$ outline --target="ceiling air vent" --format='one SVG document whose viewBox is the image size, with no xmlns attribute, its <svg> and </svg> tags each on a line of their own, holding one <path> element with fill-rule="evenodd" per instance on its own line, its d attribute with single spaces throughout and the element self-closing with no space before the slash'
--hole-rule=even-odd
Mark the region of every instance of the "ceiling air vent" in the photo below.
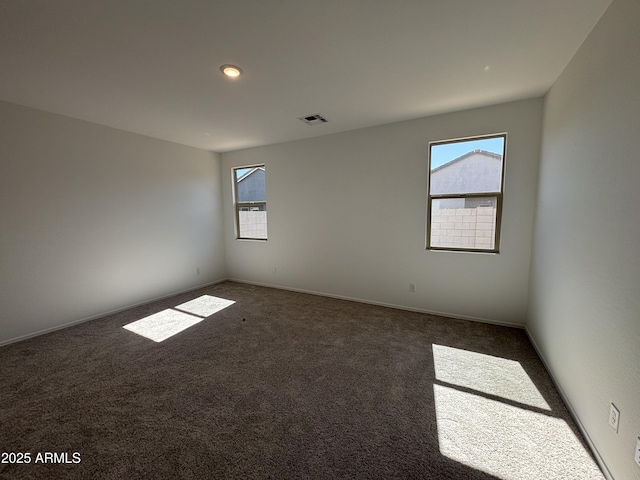
<svg viewBox="0 0 640 480">
<path fill-rule="evenodd" d="M 300 120 L 310 126 L 322 123 L 326 123 L 327 121 L 322 115 L 318 114 L 313 114 L 315 115 L 310 115 L 299 117 L 297 118 Z"/>
</svg>

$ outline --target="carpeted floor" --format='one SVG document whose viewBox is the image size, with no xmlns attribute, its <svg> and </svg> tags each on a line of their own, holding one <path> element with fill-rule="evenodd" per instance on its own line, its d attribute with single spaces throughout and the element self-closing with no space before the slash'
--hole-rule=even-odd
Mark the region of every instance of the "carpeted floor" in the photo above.
<svg viewBox="0 0 640 480">
<path fill-rule="evenodd" d="M 231 282 L 226 282 L 0 348 L 0 449 L 6 462 L 18 459 L 6 453 L 30 452 L 29 464 L 0 463 L 0 478 L 164 479 L 183 478 L 271 478 L 472 479 L 601 478 L 551 380 L 522 330 L 445 318 Z M 121 327 L 205 295 L 236 302 L 159 343 Z"/>
</svg>

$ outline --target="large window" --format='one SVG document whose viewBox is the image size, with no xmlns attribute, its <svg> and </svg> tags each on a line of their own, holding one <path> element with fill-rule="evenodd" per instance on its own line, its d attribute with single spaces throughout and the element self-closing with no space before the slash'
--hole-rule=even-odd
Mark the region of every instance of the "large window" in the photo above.
<svg viewBox="0 0 640 480">
<path fill-rule="evenodd" d="M 254 166 L 233 168 L 234 195 L 235 199 L 236 229 L 236 234 L 238 239 L 246 239 L 267 240 L 267 215 L 265 169 L 265 165 L 258 165 Z"/>
<path fill-rule="evenodd" d="M 427 223 L 427 248 L 433 250 L 448 250 L 498 253 L 499 247 L 503 191 L 504 164 L 506 147 L 506 133 L 485 136 L 435 142 L 429 143 L 429 161 Z"/>
</svg>

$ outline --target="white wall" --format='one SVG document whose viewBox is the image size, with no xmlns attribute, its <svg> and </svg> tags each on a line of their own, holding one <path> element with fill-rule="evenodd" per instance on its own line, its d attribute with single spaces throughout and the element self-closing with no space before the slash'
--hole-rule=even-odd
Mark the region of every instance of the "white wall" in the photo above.
<svg viewBox="0 0 640 480">
<path fill-rule="evenodd" d="M 226 277 L 222 228 L 219 158 L 216 154 L 7 103 L 0 103 L 0 344 L 12 340 Z M 202 269 L 199 277 L 195 273 L 196 268 Z"/>
<path fill-rule="evenodd" d="M 640 433 L 640 2 L 636 0 L 615 0 L 546 97 L 537 216 L 532 263 L 530 308 L 527 327 L 552 373 L 613 476 L 619 480 L 640 479 L 640 468 L 632 460 L 637 437 Z M 607 424 L 610 402 L 614 402 L 621 411 L 619 434 L 615 433 Z"/>
<path fill-rule="evenodd" d="M 222 169 L 227 269 L 229 278 L 352 298 L 503 323 L 520 324 L 524 322 L 528 291 L 529 264 L 541 129 L 542 99 L 524 101 L 263 147 L 222 154 Z M 428 141 L 505 132 L 509 132 L 501 251 L 498 255 L 425 251 L 426 190 Z M 234 239 L 231 167 L 258 164 L 266 164 L 268 242 L 242 241 Z M 416 293 L 408 293 L 408 282 L 416 283 Z"/>
</svg>

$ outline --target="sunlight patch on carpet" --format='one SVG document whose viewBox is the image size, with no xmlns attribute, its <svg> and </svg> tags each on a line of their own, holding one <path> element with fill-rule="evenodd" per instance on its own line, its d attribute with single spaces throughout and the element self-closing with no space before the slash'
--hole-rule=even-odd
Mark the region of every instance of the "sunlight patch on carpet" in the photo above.
<svg viewBox="0 0 640 480">
<path fill-rule="evenodd" d="M 436 378 L 441 381 L 521 403 L 546 410 L 551 409 L 519 362 L 511 360 L 450 347 L 432 344 Z"/>
<path fill-rule="evenodd" d="M 172 308 L 167 309 L 133 322 L 124 326 L 123 328 L 137 334 L 156 342 L 161 342 L 173 336 L 202 321 L 207 317 L 235 303 L 234 301 L 208 295 L 204 295 L 195 299 Z"/>
<path fill-rule="evenodd" d="M 177 311 L 178 310 L 203 317 L 207 317 L 235 303 L 235 301 L 225 299 L 209 295 L 203 295 L 190 301 L 174 307 Z"/>
<path fill-rule="evenodd" d="M 572 478 L 584 480 L 604 480 L 603 476 L 595 463 L 564 420 L 501 402 L 436 384 L 434 390 L 439 445 L 440 451 L 444 456 L 504 480 L 539 480 Z"/>
<path fill-rule="evenodd" d="M 171 309 L 167 309 L 157 313 L 136 321 L 124 326 L 123 328 L 156 342 L 161 342 L 186 329 L 202 321 L 203 318 L 195 316 L 182 312 Z"/>
</svg>

